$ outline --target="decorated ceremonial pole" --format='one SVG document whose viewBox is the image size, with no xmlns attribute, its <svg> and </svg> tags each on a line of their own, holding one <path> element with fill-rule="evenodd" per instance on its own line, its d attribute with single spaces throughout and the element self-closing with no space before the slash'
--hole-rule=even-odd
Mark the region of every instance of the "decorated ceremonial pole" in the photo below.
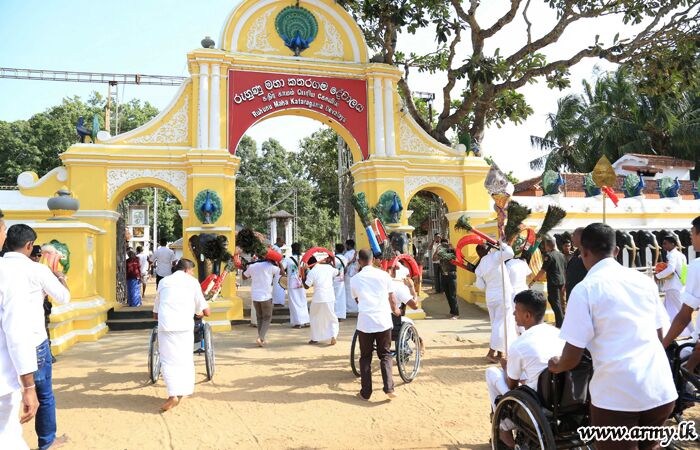
<svg viewBox="0 0 700 450">
<path fill-rule="evenodd" d="M 616 207 L 619 200 L 613 190 L 617 179 L 617 175 L 612 165 L 606 156 L 602 156 L 596 164 L 592 173 L 592 178 L 595 184 L 600 187 L 603 195 L 602 219 L 603 223 L 606 223 L 606 209 L 607 197 L 610 197 Z"/>
<path fill-rule="evenodd" d="M 484 185 L 486 189 L 494 200 L 494 208 L 497 214 L 497 235 L 502 287 L 502 299 L 504 315 L 506 315 L 508 310 L 507 305 L 506 293 L 505 284 L 505 265 L 503 249 L 503 241 L 505 237 L 504 229 L 506 220 L 506 213 L 508 204 L 511 196 L 514 191 L 514 187 L 507 179 L 494 162 L 491 167 L 487 175 Z M 504 354 L 507 359 L 508 353 L 508 345 L 507 318 L 503 321 L 504 333 Z"/>
</svg>

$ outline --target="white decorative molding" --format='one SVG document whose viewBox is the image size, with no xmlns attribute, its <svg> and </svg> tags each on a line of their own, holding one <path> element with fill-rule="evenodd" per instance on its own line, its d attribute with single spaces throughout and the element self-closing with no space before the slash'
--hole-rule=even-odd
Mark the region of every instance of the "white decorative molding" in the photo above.
<svg viewBox="0 0 700 450">
<path fill-rule="evenodd" d="M 92 274 L 94 269 L 94 263 L 92 255 L 89 255 L 87 259 L 87 270 L 89 274 Z"/>
<path fill-rule="evenodd" d="M 200 62 L 199 83 L 198 114 L 198 132 L 197 147 L 201 149 L 208 148 L 209 118 L 209 65 Z"/>
<path fill-rule="evenodd" d="M 210 127 L 209 134 L 209 148 L 212 148 L 216 149 L 220 147 L 220 99 L 219 95 L 220 91 L 220 64 L 212 64 L 211 68 L 211 72 L 210 113 L 209 123 Z"/>
<path fill-rule="evenodd" d="M 270 9 L 255 20 L 251 26 L 247 39 L 247 51 L 271 52 L 277 50 L 269 42 L 267 30 L 267 25 L 269 17 L 273 13 L 274 9 Z"/>
<path fill-rule="evenodd" d="M 51 170 L 42 177 L 37 180 L 37 174 L 30 171 L 23 172 L 17 176 L 17 186 L 24 189 L 28 189 L 36 187 L 55 176 L 58 181 L 65 182 L 68 180 L 68 172 L 64 166 L 60 166 Z"/>
<path fill-rule="evenodd" d="M 332 57 L 342 57 L 344 53 L 342 40 L 340 34 L 335 26 L 322 14 L 317 14 L 323 24 L 326 39 L 323 46 L 320 51 L 317 52 L 316 55 Z"/>
<path fill-rule="evenodd" d="M 123 142 L 134 144 L 189 144 L 189 117 L 188 110 L 189 98 L 186 96 L 182 106 L 171 116 L 169 120 L 150 133 L 133 138 L 127 139 Z"/>
<path fill-rule="evenodd" d="M 374 156 L 381 157 L 385 157 L 386 155 L 385 145 L 384 114 L 384 108 L 382 82 L 381 78 L 375 76 L 372 86 L 374 102 L 374 128 L 373 132 L 375 137 L 374 142 Z"/>
<path fill-rule="evenodd" d="M 107 191 L 108 201 L 111 201 L 115 193 L 125 184 L 133 180 L 143 178 L 154 178 L 167 183 L 174 187 L 185 203 L 187 200 L 187 175 L 185 171 L 157 169 L 107 169 L 108 193 Z"/>
<path fill-rule="evenodd" d="M 446 188 L 453 192 L 458 200 L 462 203 L 464 202 L 463 189 L 463 181 L 461 177 L 433 176 L 408 176 L 404 178 L 404 191 L 408 193 L 413 193 L 420 189 L 421 187 L 429 185 L 438 185 Z"/>
<path fill-rule="evenodd" d="M 384 103 L 385 125 L 385 141 L 386 155 L 389 157 L 396 157 L 396 142 L 394 118 L 394 88 L 392 80 L 387 77 L 384 81 Z"/>
<path fill-rule="evenodd" d="M 401 118 L 399 128 L 400 148 L 402 153 L 416 153 L 432 155 L 440 155 L 444 154 L 435 148 L 430 146 L 414 131 L 405 118 Z"/>
</svg>

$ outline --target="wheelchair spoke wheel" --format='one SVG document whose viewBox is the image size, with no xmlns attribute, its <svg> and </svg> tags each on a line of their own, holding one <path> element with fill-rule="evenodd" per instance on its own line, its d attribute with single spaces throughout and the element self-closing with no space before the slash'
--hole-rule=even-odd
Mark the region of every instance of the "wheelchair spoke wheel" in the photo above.
<svg viewBox="0 0 700 450">
<path fill-rule="evenodd" d="M 205 359 L 207 378 L 208 381 L 212 380 L 214 375 L 215 369 L 215 357 L 214 350 L 211 327 L 208 323 L 204 324 L 203 340 Z"/>
<path fill-rule="evenodd" d="M 359 364 L 360 353 L 359 344 L 359 339 L 357 329 L 353 335 L 352 344 L 351 342 L 350 360 L 351 368 L 353 373 L 356 377 L 360 377 Z"/>
<path fill-rule="evenodd" d="M 401 328 L 396 343 L 396 356 L 397 364 L 400 376 L 405 383 L 409 383 L 415 379 L 420 369 L 420 361 L 421 357 L 420 346 L 420 339 L 417 330 L 414 325 L 408 323 L 404 323 Z"/>
<path fill-rule="evenodd" d="M 149 376 L 151 383 L 156 383 L 159 377 L 160 373 L 160 359 L 158 341 L 158 330 L 156 325 L 153 329 L 150 336 L 149 346 L 148 363 L 148 368 Z"/>
<path fill-rule="evenodd" d="M 504 450 L 510 448 L 502 439 L 501 432 L 510 433 L 516 445 L 521 448 L 549 450 L 557 448 L 552 430 L 545 416 L 541 405 L 533 396 L 523 391 L 516 389 L 505 394 L 499 402 L 494 413 L 492 423 L 492 450 Z"/>
</svg>

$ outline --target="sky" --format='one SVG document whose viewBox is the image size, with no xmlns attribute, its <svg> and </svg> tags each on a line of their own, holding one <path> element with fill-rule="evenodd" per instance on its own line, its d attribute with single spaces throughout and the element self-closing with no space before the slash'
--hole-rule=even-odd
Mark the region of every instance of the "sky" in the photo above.
<svg viewBox="0 0 700 450">
<path fill-rule="evenodd" d="M 187 76 L 186 53 L 199 47 L 201 39 L 208 35 L 217 41 L 224 21 L 239 0 L 122 0 L 118 2 L 86 0 L 0 0 L 0 67 Z M 568 93 L 581 91 L 581 80 L 592 79 L 596 70 L 609 70 L 615 67 L 599 60 L 587 60 L 572 69 L 571 88 L 564 91 L 549 90 L 544 83 L 529 85 L 521 90 L 534 110 L 533 114 L 520 125 L 507 124 L 501 128 L 492 127 L 487 130 L 482 147 L 483 153 L 494 158 L 501 168 L 523 179 L 537 175 L 527 166 L 530 160 L 543 154 L 530 146 L 530 135 L 543 136 L 547 131 L 546 115 L 556 110 L 557 99 Z M 10 121 L 24 119 L 61 102 L 62 98 L 76 95 L 86 98 L 95 89 L 106 96 L 107 85 L 96 84 L 0 79 L 0 120 Z M 544 53 L 550 58 L 567 57 L 593 42 L 595 35 L 600 35 L 601 41 L 609 43 L 618 31 L 623 38 L 632 30 L 614 16 L 601 19 L 591 19 L 570 27 L 556 45 L 549 47 Z M 276 138 L 289 150 L 297 149 L 299 140 L 320 128 L 320 123 L 305 118 L 288 116 L 265 121 L 250 129 L 247 133 L 259 143 L 270 137 Z M 173 87 L 124 85 L 119 88 L 120 102 L 136 98 L 147 101 L 161 109 L 169 104 L 177 89 Z M 525 39 L 525 22 L 519 17 L 485 47 L 487 51 L 499 48 L 503 56 L 515 51 Z M 556 18 L 542 0 L 532 2 L 530 15 L 534 40 L 548 31 Z M 435 49 L 434 34 L 426 30 L 414 36 L 400 36 L 399 50 L 427 52 Z M 436 104 L 440 105 L 443 77 L 417 73 L 410 76 L 409 84 L 414 91 L 427 91 L 437 93 Z M 477 18 L 486 27 L 507 10 L 509 0 L 483 0 Z M 468 45 L 458 47 L 458 55 L 467 55 Z"/>
</svg>

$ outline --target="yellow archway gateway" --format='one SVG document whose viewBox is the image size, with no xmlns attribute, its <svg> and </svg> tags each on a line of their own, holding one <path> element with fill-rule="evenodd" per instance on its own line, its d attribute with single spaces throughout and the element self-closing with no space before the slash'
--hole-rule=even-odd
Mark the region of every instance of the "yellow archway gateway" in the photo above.
<svg viewBox="0 0 700 450">
<path fill-rule="evenodd" d="M 63 165 L 39 179 L 35 174 L 23 174 L 18 181 L 20 190 L 16 208 L 3 205 L 10 220 L 33 220 L 41 239 L 50 239 L 58 234 L 70 246 L 73 260 L 69 281 L 74 299 L 69 308 L 59 309 L 52 317 L 52 341 L 57 353 L 79 340 L 94 340 L 106 332 L 106 311 L 114 305 L 116 207 L 126 193 L 141 186 L 159 186 L 174 194 L 182 202 L 183 242 L 198 233 L 218 233 L 235 243 L 235 183 L 240 161 L 235 154 L 237 142 L 249 127 L 262 120 L 280 115 L 300 115 L 324 122 L 341 135 L 349 145 L 355 162 L 351 169 L 357 192 L 364 192 L 373 206 L 385 191 L 393 190 L 400 195 L 405 206 L 417 191 L 425 189 L 438 193 L 447 203 L 452 224 L 465 211 L 478 224 L 493 216 L 483 182 L 488 167 L 482 158 L 471 157 L 433 140 L 404 110 L 396 87 L 401 72 L 393 66 L 369 62 L 368 51 L 362 32 L 349 14 L 331 0 L 304 0 L 299 7 L 296 2 L 276 0 L 247 0 L 233 9 L 221 31 L 218 48 L 201 48 L 187 54 L 190 78 L 184 82 L 169 106 L 147 124 L 108 140 L 71 146 L 61 157 Z M 230 320 L 242 318 L 242 302 L 236 295 L 235 282 L 227 281 L 220 299 L 212 304 L 212 326 L 217 331 L 230 330 Z M 70 221 L 51 221 L 43 202 L 65 185 L 81 203 L 79 210 Z M 205 189 L 217 192 L 224 208 L 214 224 L 202 224 L 193 210 L 196 196 Z M 466 272 L 459 275 L 461 297 L 469 297 Z M 366 235 L 358 224 L 359 245 L 366 244 Z M 185 256 L 192 254 L 185 244 Z M 454 242 L 461 236 L 452 232 Z M 404 214 L 401 225 L 408 225 Z"/>
</svg>

